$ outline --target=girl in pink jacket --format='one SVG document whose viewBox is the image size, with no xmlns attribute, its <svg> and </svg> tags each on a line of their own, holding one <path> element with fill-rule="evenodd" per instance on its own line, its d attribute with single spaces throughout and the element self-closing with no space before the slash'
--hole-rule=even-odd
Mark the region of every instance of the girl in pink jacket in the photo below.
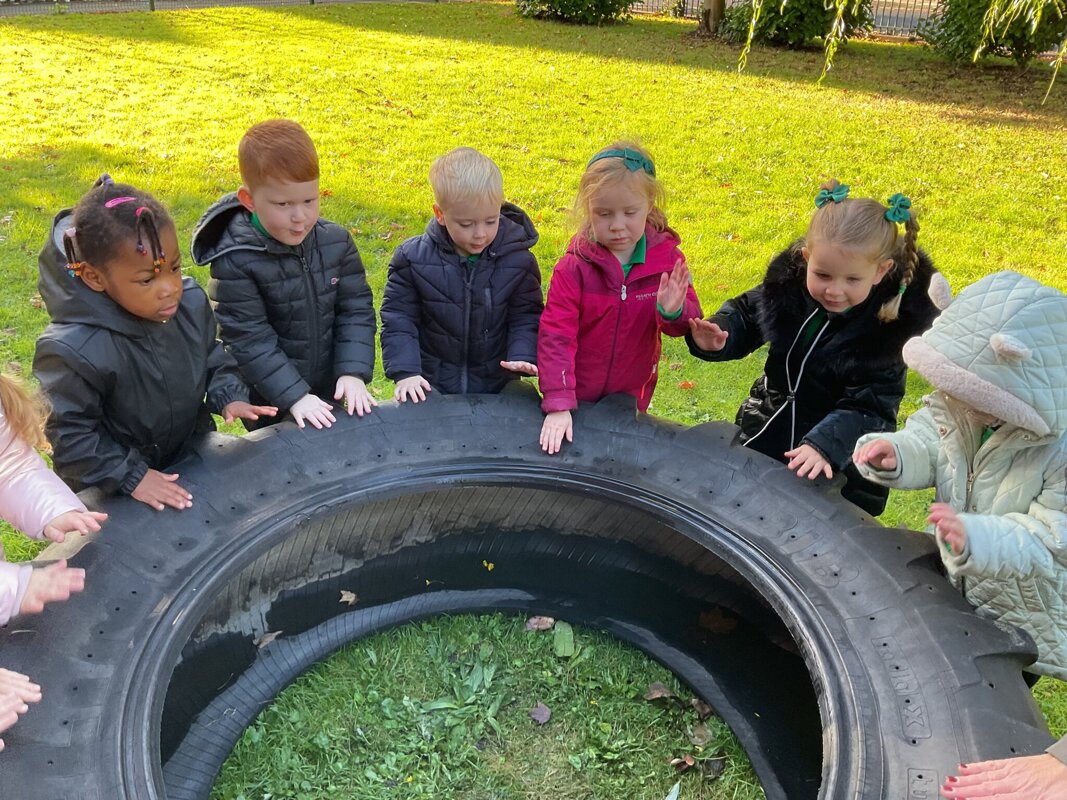
<svg viewBox="0 0 1067 800">
<path fill-rule="evenodd" d="M 656 384 L 661 332 L 674 337 L 685 336 L 690 318 L 701 318 L 701 310 L 677 236 L 660 207 L 664 194 L 648 151 L 633 142 L 617 142 L 591 158 L 581 179 L 573 213 L 583 221 L 553 273 L 538 336 L 539 385 L 543 395 L 542 408 L 546 413 L 540 437 L 541 447 L 550 454 L 558 452 L 564 439 L 573 441 L 572 412 L 580 401 L 596 401 L 611 393 L 623 392 L 636 397 L 638 411 L 646 411 Z"/>
<path fill-rule="evenodd" d="M 42 416 L 32 402 L 11 378 L 0 374 L 0 517 L 30 536 L 62 542 L 67 533 L 98 531 L 107 514 L 88 512 L 83 504 L 47 466 L 29 443 L 43 446 Z M 2 561 L 3 551 L 0 544 L 0 625 L 5 625 L 14 615 L 41 612 L 45 603 L 63 600 L 84 587 L 84 570 L 67 567 L 65 560 L 41 569 Z M 0 733 L 10 727 L 27 708 L 27 703 L 40 700 L 40 689 L 24 675 L 0 669 Z"/>
</svg>

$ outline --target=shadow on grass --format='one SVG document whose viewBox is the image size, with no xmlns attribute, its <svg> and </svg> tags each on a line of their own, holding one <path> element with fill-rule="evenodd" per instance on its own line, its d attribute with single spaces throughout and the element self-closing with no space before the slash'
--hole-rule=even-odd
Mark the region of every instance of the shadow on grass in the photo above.
<svg viewBox="0 0 1067 800">
<path fill-rule="evenodd" d="M 608 69 L 618 68 L 620 81 L 626 81 L 625 63 L 660 64 L 729 74 L 737 81 L 783 81 L 814 87 L 823 63 L 822 49 L 787 50 L 758 47 L 751 54 L 747 71 L 735 78 L 740 47 L 693 36 L 696 24 L 641 16 L 623 24 L 594 28 L 518 18 L 509 3 L 422 4 L 332 3 L 312 6 L 260 7 L 232 12 L 224 22 L 227 33 L 242 31 L 253 48 L 258 37 L 268 41 L 283 31 L 288 43 L 299 39 L 318 49 L 352 47 L 352 29 L 396 36 L 439 39 L 443 42 L 439 57 L 444 64 L 463 55 L 449 52 L 448 42 L 550 53 L 554 52 L 609 60 Z M 974 112 L 991 123 L 1034 127 L 1059 127 L 1067 123 L 1064 81 L 1055 86 L 1046 106 L 1040 106 L 1051 73 L 1042 64 L 1024 72 L 1004 63 L 959 66 L 948 63 L 923 46 L 853 40 L 842 49 L 824 86 L 844 94 L 851 92 L 946 106 L 942 114 L 974 120 Z M 84 14 L 21 18 L 10 22 L 26 33 L 76 33 L 212 47 L 210 24 L 197 22 L 193 14 L 219 15 L 220 9 L 208 11 L 108 15 L 102 23 L 100 16 Z M 322 24 L 341 27 L 334 36 Z M 311 25 L 294 24 L 298 18 Z"/>
</svg>

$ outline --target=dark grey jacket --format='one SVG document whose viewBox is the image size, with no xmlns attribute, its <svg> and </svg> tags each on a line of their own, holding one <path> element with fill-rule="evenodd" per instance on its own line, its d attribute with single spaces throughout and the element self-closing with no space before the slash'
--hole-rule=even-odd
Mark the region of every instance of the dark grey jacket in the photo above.
<svg viewBox="0 0 1067 800">
<path fill-rule="evenodd" d="M 184 293 L 177 314 L 165 324 L 131 316 L 104 294 L 92 291 L 81 280 L 67 275 L 64 256 L 55 241 L 71 220 L 61 212 L 39 257 L 39 288 L 52 320 L 37 342 L 33 370 L 53 409 L 45 429 L 52 446 L 55 470 L 74 491 L 96 486 L 108 492 L 132 493 L 149 468 L 164 469 L 174 462 L 196 434 L 215 429 L 210 412 L 220 412 L 229 402 L 248 399 L 248 391 L 240 379 L 236 365 L 215 337 L 216 328 L 206 295 L 191 277 L 183 280 Z"/>
<path fill-rule="evenodd" d="M 538 324 L 543 307 L 539 267 L 530 249 L 539 238 L 530 218 L 519 207 L 506 202 L 502 207 L 498 234 L 471 268 L 456 251 L 446 229 L 432 218 L 423 234 L 401 243 L 392 257 L 381 310 L 383 361 L 387 377 L 396 380 L 420 374 L 436 389 L 444 393 L 495 393 L 519 376 L 500 367 L 501 359 L 536 363 Z"/>
<path fill-rule="evenodd" d="M 192 258 L 197 265 L 211 264 L 210 296 L 213 301 L 223 343 L 236 360 L 256 402 L 264 401 L 279 408 L 278 422 L 286 410 L 310 391 L 330 401 L 338 377 L 349 374 L 370 381 L 374 369 L 376 323 L 372 295 L 359 254 L 349 233 L 342 226 L 319 219 L 300 246 L 290 247 L 264 235 L 251 224 L 251 215 L 231 193 L 212 205 L 197 224 L 192 239 Z"/>
</svg>

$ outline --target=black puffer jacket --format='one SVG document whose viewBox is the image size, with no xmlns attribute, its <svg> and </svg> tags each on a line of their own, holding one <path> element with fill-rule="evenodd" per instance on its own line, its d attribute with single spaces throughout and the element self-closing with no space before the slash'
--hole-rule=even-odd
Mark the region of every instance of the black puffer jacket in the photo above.
<svg viewBox="0 0 1067 800">
<path fill-rule="evenodd" d="M 500 360 L 536 362 L 538 324 L 543 305 L 538 264 L 530 249 L 539 238 L 530 218 L 518 207 L 507 202 L 502 206 L 498 234 L 471 268 L 456 251 L 446 229 L 432 218 L 423 234 L 401 243 L 392 257 L 381 310 L 383 363 L 387 377 L 396 381 L 420 374 L 436 389 L 444 393 L 494 393 L 519 376 L 500 367 Z"/>
<path fill-rule="evenodd" d="M 372 295 L 361 260 L 349 232 L 336 224 L 319 219 L 300 246 L 289 247 L 260 232 L 251 224 L 251 215 L 231 193 L 218 200 L 197 223 L 192 239 L 192 257 L 197 265 L 212 264 L 208 291 L 214 304 L 222 341 L 236 360 L 247 383 L 253 388 L 253 400 L 279 407 L 277 422 L 298 399 L 311 392 L 330 402 L 337 378 L 347 374 L 369 381 L 374 373 L 376 324 Z"/>
<path fill-rule="evenodd" d="M 89 487 L 132 493 L 149 468 L 164 469 L 175 461 L 196 434 L 215 429 L 210 412 L 219 412 L 232 401 L 249 399 L 235 364 L 215 337 L 216 327 L 206 295 L 191 277 L 184 280 L 182 299 L 177 314 L 164 324 L 131 316 L 104 294 L 90 290 L 80 279 L 69 277 L 58 241 L 71 219 L 61 212 L 39 259 L 39 288 L 53 321 L 37 341 L 33 370 L 53 409 L 45 429 L 52 446 L 56 472 L 75 492 Z"/>
<path fill-rule="evenodd" d="M 902 301 L 898 320 L 881 323 L 876 316 L 882 305 L 896 294 L 901 279 L 896 269 L 876 285 L 865 302 L 841 314 L 826 314 L 805 289 L 805 264 L 798 244 L 775 256 L 761 285 L 730 300 L 710 319 L 730 334 L 722 351 L 704 352 L 687 336 L 691 353 L 710 362 L 742 358 L 768 342 L 770 346 L 763 374 L 752 387 L 749 398 L 739 407 L 736 422 L 741 429 L 741 439 L 760 451 L 785 463 L 784 453 L 805 442 L 815 448 L 828 460 L 835 471 L 845 471 L 847 480 L 843 495 L 875 516 L 884 510 L 888 490 L 861 479 L 850 462 L 855 443 L 862 434 L 895 430 L 900 403 L 906 390 L 906 368 L 901 353 L 904 342 L 928 329 L 939 312 L 928 292 L 935 270 L 929 258 L 920 250 L 919 267 Z M 788 366 L 794 385 L 795 402 L 789 405 L 786 355 L 799 337 Z M 799 336 L 810 315 L 819 310 L 808 337 Z M 827 324 L 812 348 L 813 333 Z M 801 375 L 801 361 L 811 352 Z"/>
</svg>

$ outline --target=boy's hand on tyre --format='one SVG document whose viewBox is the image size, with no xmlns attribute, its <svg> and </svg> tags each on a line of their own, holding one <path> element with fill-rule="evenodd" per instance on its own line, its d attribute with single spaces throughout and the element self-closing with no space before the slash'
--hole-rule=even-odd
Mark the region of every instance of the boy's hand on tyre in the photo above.
<svg viewBox="0 0 1067 800">
<path fill-rule="evenodd" d="M 410 398 L 414 404 L 426 399 L 426 394 L 431 391 L 431 386 L 420 374 L 399 380 L 396 384 L 393 398 L 399 402 L 405 402 Z"/>
<path fill-rule="evenodd" d="M 504 369 L 521 374 L 532 376 L 538 376 L 537 366 L 531 362 L 523 361 L 501 361 L 500 364 Z"/>
<path fill-rule="evenodd" d="M 328 403 L 312 393 L 309 393 L 292 405 L 289 411 L 299 428 L 305 428 L 305 421 L 317 429 L 328 428 L 337 420 L 332 413 L 332 406 Z"/>
<path fill-rule="evenodd" d="M 132 493 L 133 498 L 148 505 L 158 511 L 162 511 L 167 506 L 179 510 L 183 510 L 192 506 L 192 495 L 176 482 L 180 476 L 176 473 L 164 473 L 150 468 Z"/>
<path fill-rule="evenodd" d="M 370 413 L 372 408 L 378 405 L 376 399 L 372 396 L 361 378 L 346 375 L 338 378 L 333 399 L 342 401 L 350 416 L 354 413 L 361 417 Z"/>
</svg>

